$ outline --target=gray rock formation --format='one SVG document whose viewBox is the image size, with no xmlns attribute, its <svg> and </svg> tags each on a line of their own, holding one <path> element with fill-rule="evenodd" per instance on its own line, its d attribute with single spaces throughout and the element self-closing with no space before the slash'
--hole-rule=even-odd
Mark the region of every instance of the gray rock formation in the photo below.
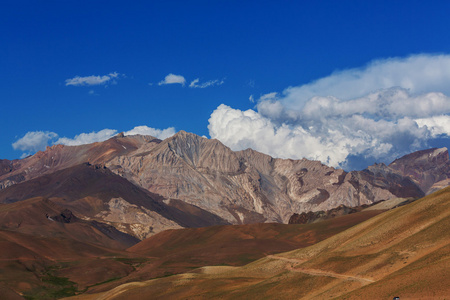
<svg viewBox="0 0 450 300">
<path fill-rule="evenodd" d="M 419 196 L 423 195 L 411 180 L 400 175 L 392 174 L 392 170 L 385 170 L 384 178 L 379 171 L 353 172 L 347 173 L 342 170 L 326 166 L 317 161 L 281 159 L 276 159 L 250 149 L 234 152 L 216 140 L 211 140 L 182 131 L 158 144 L 144 145 L 132 153 L 116 157 L 107 163 L 107 167 L 136 184 L 150 191 L 169 199 L 179 199 L 209 211 L 234 224 L 261 222 L 280 222 L 287 223 L 293 212 L 328 210 L 340 205 L 355 206 L 386 200 L 400 196 L 397 190 L 403 191 L 402 187 L 413 187 L 408 196 Z M 392 178 L 396 178 L 394 188 L 389 184 Z"/>
<path fill-rule="evenodd" d="M 447 148 L 434 148 L 415 152 L 404 156 L 396 160 L 389 165 L 390 168 L 396 170 L 402 175 L 411 178 L 422 190 L 425 194 L 429 194 L 439 189 L 449 185 L 450 171 L 450 165 L 449 154 Z"/>
</svg>

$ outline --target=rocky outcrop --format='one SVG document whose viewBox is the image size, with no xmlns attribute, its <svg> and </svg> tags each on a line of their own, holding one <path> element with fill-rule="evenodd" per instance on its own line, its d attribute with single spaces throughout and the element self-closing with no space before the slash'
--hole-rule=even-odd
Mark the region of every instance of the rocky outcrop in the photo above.
<svg viewBox="0 0 450 300">
<path fill-rule="evenodd" d="M 161 231 L 169 229 L 177 229 L 184 228 L 174 221 L 166 218 L 157 213 L 142 206 L 130 203 L 119 196 L 118 198 L 112 198 L 107 204 L 107 208 L 94 216 L 98 219 L 105 221 L 111 224 L 115 224 L 117 228 L 124 232 L 128 232 L 141 240 Z"/>
<path fill-rule="evenodd" d="M 325 211 L 319 211 L 313 212 L 311 211 L 298 214 L 296 213 L 291 216 L 289 220 L 288 224 L 307 224 L 328 219 L 353 213 L 361 211 L 363 208 L 367 207 L 367 205 L 351 208 L 353 207 L 348 207 L 344 205 Z"/>
<path fill-rule="evenodd" d="M 403 177 L 397 178 L 389 170 L 381 171 L 354 172 L 348 173 L 340 169 L 335 169 L 324 165 L 317 161 L 281 159 L 276 159 L 250 149 L 235 152 L 216 140 L 210 140 L 183 131 L 155 145 L 144 145 L 135 152 L 114 158 L 106 164 L 108 168 L 138 185 L 163 197 L 179 199 L 213 213 L 233 224 L 260 222 L 278 222 L 287 223 L 293 212 L 328 210 L 340 205 L 355 206 L 398 197 L 399 190 L 410 189 L 409 196 L 419 196 L 424 195 L 411 180 L 402 181 Z M 389 182 L 395 177 L 396 179 L 392 187 Z"/>
<path fill-rule="evenodd" d="M 66 209 L 63 210 L 63 211 L 56 215 L 52 216 L 48 216 L 48 214 L 46 215 L 48 219 L 54 221 L 62 223 L 71 223 L 76 222 L 79 220 L 70 210 Z"/>
<path fill-rule="evenodd" d="M 419 151 L 404 156 L 396 160 L 389 165 L 390 168 L 396 170 L 403 176 L 411 178 L 422 190 L 425 194 L 429 194 L 440 188 L 442 188 L 448 185 L 448 180 L 450 177 L 450 165 L 449 154 L 447 148 L 435 148 L 431 149 Z M 438 188 L 434 185 L 437 184 Z"/>
<path fill-rule="evenodd" d="M 421 197 L 425 195 L 421 188 L 417 185 L 415 181 L 409 177 L 401 174 L 394 169 L 389 167 L 384 164 L 375 164 L 362 171 L 351 172 L 358 180 L 352 180 L 351 183 L 358 188 L 358 182 L 364 181 L 369 182 L 372 186 L 386 190 L 393 194 L 395 196 L 400 198 L 417 197 Z M 363 192 L 370 198 L 371 191 L 367 189 Z"/>
</svg>

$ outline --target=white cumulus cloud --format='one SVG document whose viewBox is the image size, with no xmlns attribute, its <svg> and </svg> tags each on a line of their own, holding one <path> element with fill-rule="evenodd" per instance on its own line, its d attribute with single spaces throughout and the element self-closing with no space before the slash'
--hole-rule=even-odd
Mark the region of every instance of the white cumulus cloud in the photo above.
<svg viewBox="0 0 450 300">
<path fill-rule="evenodd" d="M 180 84 L 183 86 L 185 85 L 186 81 L 183 75 L 176 75 L 171 73 L 166 76 L 165 75 L 165 79 L 159 82 L 158 85 L 176 84 Z"/>
<path fill-rule="evenodd" d="M 34 152 L 39 151 L 45 150 L 46 146 L 53 140 L 59 136 L 56 133 L 47 131 L 30 131 L 32 132 L 27 132 L 24 136 L 12 144 L 12 146 L 15 150 L 28 151 Z"/>
<path fill-rule="evenodd" d="M 131 130 L 123 133 L 127 136 L 132 135 L 138 135 L 136 134 L 143 135 L 149 135 L 163 140 L 175 134 L 176 132 L 174 127 L 170 127 L 162 130 L 153 128 L 144 125 L 142 126 L 136 126 Z"/>
<path fill-rule="evenodd" d="M 65 85 L 68 86 L 87 86 L 100 85 L 105 84 L 109 82 L 115 83 L 115 79 L 119 78 L 120 73 L 115 72 L 105 75 L 101 75 L 103 76 L 98 75 L 84 76 L 86 77 L 75 76 L 74 78 L 68 79 L 65 80 Z"/>
<path fill-rule="evenodd" d="M 353 167 L 352 160 L 360 160 L 389 162 L 399 156 L 427 146 L 428 141 L 438 136 L 450 136 L 450 99 L 447 95 L 450 91 L 450 55 L 417 55 L 404 58 L 378 60 L 363 68 L 342 71 L 299 87 L 289 87 L 281 93 L 271 93 L 261 96 L 255 110 L 240 111 L 221 104 L 210 116 L 208 129 L 212 138 L 216 138 L 235 150 L 245 149 L 249 147 L 276 157 L 289 158 L 305 158 L 317 160 L 332 166 Z"/>
<path fill-rule="evenodd" d="M 304 157 L 317 160 L 325 161 L 331 164 L 336 164 L 345 158 L 347 153 L 341 153 L 336 156 L 336 149 L 331 141 L 322 140 L 307 131 L 300 126 L 289 126 L 284 124 L 279 127 L 269 119 L 265 117 L 253 110 L 241 111 L 222 104 L 213 112 L 210 118 L 208 127 L 211 138 L 216 138 L 234 150 L 239 150 L 251 148 L 276 157 L 298 159 Z"/>
<path fill-rule="evenodd" d="M 450 116 L 446 115 L 436 115 L 431 117 L 418 119 L 415 120 L 419 127 L 425 127 L 430 130 L 433 137 L 437 137 L 441 135 L 443 135 L 450 136 Z"/>
<path fill-rule="evenodd" d="M 86 133 L 82 133 L 77 135 L 73 138 L 69 138 L 65 137 L 60 138 L 54 143 L 56 144 L 60 144 L 72 146 L 87 144 L 104 141 L 112 137 L 117 134 L 117 130 L 111 129 L 104 129 L 97 132 Z"/>
<path fill-rule="evenodd" d="M 301 109 L 306 102 L 313 97 L 318 96 L 333 96 L 340 99 L 347 100 L 361 97 L 381 89 L 387 89 L 393 87 L 401 87 L 408 90 L 412 93 L 423 93 L 439 91 L 449 95 L 450 91 L 450 55 L 436 55 L 423 54 L 419 55 L 414 55 L 404 58 L 392 58 L 376 60 L 364 67 L 345 70 L 337 71 L 330 75 L 307 84 L 302 85 L 285 89 L 280 97 L 284 104 L 287 108 L 297 110 Z"/>
<path fill-rule="evenodd" d="M 78 145 L 88 144 L 96 142 L 102 142 L 118 134 L 118 130 L 112 129 L 104 129 L 97 132 L 86 133 L 82 133 L 77 135 L 73 138 L 65 138 L 67 137 L 59 138 L 54 144 L 61 144 L 73 146 Z M 171 136 L 175 134 L 176 132 L 174 127 L 170 127 L 165 129 L 160 129 L 152 128 L 144 125 L 142 126 L 137 126 L 132 129 L 123 133 L 127 136 L 132 135 L 149 135 L 160 139 L 164 139 Z"/>
</svg>

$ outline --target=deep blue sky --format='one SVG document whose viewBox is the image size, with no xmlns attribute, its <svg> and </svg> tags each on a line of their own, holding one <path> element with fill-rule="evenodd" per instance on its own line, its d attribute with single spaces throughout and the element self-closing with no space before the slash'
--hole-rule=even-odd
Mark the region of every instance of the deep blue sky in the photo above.
<svg viewBox="0 0 450 300">
<path fill-rule="evenodd" d="M 335 71 L 364 66 L 375 59 L 399 57 L 422 53 L 450 53 L 450 1 L 110 1 L 83 1 L 59 0 L 55 1 L 2 1 L 0 8 L 0 63 L 1 135 L 0 158 L 17 159 L 22 153 L 10 145 L 30 131 L 51 131 L 70 138 L 84 132 L 98 131 L 107 128 L 125 131 L 139 125 L 163 129 L 169 127 L 208 136 L 208 120 L 212 112 L 222 103 L 239 110 L 254 108 L 255 104 L 249 101 L 250 94 L 257 98 L 269 92 L 280 92 L 290 86 L 298 86 L 326 76 Z M 115 84 L 88 86 L 65 86 L 66 80 L 77 76 L 106 75 L 112 72 L 122 73 Z M 157 85 L 169 73 L 185 76 L 187 84 L 184 88 L 180 84 Z M 222 85 L 194 89 L 186 86 L 197 77 L 202 82 L 217 79 L 225 81 Z"/>
</svg>

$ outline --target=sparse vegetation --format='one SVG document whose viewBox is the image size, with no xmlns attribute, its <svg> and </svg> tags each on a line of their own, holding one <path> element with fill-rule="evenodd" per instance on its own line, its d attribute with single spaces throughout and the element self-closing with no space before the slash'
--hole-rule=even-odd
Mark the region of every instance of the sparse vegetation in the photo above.
<svg viewBox="0 0 450 300">
<path fill-rule="evenodd" d="M 65 277 L 61 277 L 53 275 L 51 269 L 44 274 L 41 279 L 44 284 L 25 293 L 24 293 L 23 297 L 28 300 L 60 299 L 59 298 L 72 296 L 77 294 L 80 292 L 77 287 L 76 283 L 71 281 Z"/>
</svg>

